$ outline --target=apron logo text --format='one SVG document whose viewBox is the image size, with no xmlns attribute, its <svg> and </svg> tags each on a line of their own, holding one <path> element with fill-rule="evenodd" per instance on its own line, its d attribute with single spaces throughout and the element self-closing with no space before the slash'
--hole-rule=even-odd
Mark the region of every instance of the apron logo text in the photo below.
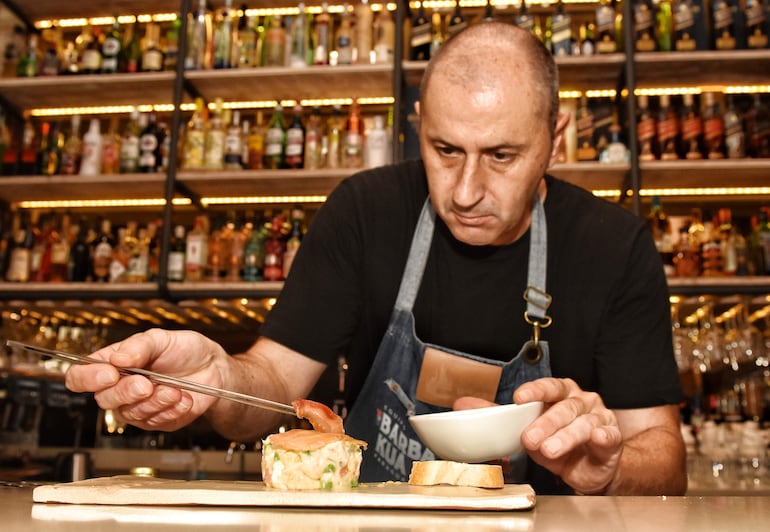
<svg viewBox="0 0 770 532">
<path fill-rule="evenodd" d="M 408 478 L 407 462 L 416 461 L 435 460 L 435 455 L 425 447 L 419 439 L 409 437 L 403 427 L 403 419 L 386 406 L 382 410 L 378 410 L 378 433 L 374 452 L 378 461 L 398 476 L 402 481 Z"/>
</svg>

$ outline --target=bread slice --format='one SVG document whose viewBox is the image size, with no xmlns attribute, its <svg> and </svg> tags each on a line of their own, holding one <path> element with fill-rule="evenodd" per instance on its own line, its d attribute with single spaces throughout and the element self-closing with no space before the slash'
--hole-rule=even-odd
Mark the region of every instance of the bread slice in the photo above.
<svg viewBox="0 0 770 532">
<path fill-rule="evenodd" d="M 434 460 L 432 461 L 419 461 L 413 463 L 408 483 L 412 485 L 429 485 L 446 484 L 458 486 L 468 486 L 486 488 L 501 488 L 505 485 L 501 465 L 481 464 L 472 464 L 450 461 Z"/>
</svg>

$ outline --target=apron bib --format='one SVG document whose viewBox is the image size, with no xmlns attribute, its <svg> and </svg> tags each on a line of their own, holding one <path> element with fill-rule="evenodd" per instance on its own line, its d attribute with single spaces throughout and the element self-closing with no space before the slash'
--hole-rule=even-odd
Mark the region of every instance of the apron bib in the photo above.
<svg viewBox="0 0 770 532">
<path fill-rule="evenodd" d="M 502 404 L 511 403 L 514 390 L 524 382 L 551 376 L 548 343 L 539 339 L 539 330 L 550 325 L 550 318 L 545 315 L 551 298 L 545 293 L 546 263 L 546 230 L 544 209 L 537 195 L 532 208 L 528 273 L 528 287 L 524 294 L 527 304 L 526 320 L 533 325 L 533 338 L 526 342 L 515 357 L 507 362 L 488 359 L 422 342 L 416 335 L 413 308 L 429 253 L 435 225 L 435 213 L 429 200 L 425 202 L 414 234 L 396 302 L 385 334 L 379 346 L 374 362 L 360 393 L 345 421 L 346 432 L 369 443 L 368 449 L 364 452 L 360 478 L 361 482 L 374 482 L 390 480 L 407 481 L 413 461 L 431 460 L 436 458 L 417 436 L 407 418 L 412 415 L 439 412 L 451 409 L 451 401 L 442 392 L 432 393 L 440 379 L 421 378 L 424 359 L 428 368 L 433 357 L 433 368 L 440 368 L 442 361 L 458 357 L 452 365 L 457 373 L 480 371 L 487 381 L 496 380 L 496 388 L 486 398 Z M 511 460 L 506 482 L 522 482 L 525 474 L 526 452 Z M 427 390 L 432 402 L 424 401 Z"/>
</svg>

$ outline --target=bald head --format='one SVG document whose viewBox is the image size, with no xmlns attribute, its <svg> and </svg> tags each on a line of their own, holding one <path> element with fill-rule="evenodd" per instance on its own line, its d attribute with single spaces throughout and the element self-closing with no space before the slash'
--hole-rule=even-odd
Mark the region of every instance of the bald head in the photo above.
<svg viewBox="0 0 770 532">
<path fill-rule="evenodd" d="M 559 84 L 557 67 L 551 55 L 538 39 L 525 30 L 505 22 L 482 22 L 470 26 L 444 43 L 428 64 L 421 83 L 420 92 L 420 105 L 423 110 L 430 105 L 429 99 L 425 98 L 433 84 L 451 84 L 473 91 L 491 89 L 502 83 L 517 82 L 529 82 L 541 100 L 533 103 L 542 105 L 547 114 L 552 130 L 555 125 L 559 105 L 558 88 Z M 515 85 L 511 85 L 510 89 L 515 90 Z"/>
</svg>

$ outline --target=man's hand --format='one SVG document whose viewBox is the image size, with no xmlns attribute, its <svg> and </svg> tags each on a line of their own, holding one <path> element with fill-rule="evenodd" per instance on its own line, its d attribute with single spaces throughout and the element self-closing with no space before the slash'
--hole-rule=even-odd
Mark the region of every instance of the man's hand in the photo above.
<svg viewBox="0 0 770 532">
<path fill-rule="evenodd" d="M 113 366 L 143 368 L 172 376 L 185 378 L 200 383 L 218 387 L 222 386 L 221 363 L 227 356 L 221 346 L 201 335 L 190 331 L 171 332 L 158 329 L 152 329 L 103 348 L 90 356 L 109 362 L 112 366 L 104 364 L 78 365 L 71 366 L 65 376 L 66 387 L 75 392 L 93 392 L 97 403 L 103 410 L 112 409 L 119 420 L 146 430 L 175 430 L 190 423 L 206 411 L 217 399 L 208 396 L 186 392 L 168 386 L 156 385 L 141 375 L 121 376 Z"/>
<path fill-rule="evenodd" d="M 523 384 L 514 392 L 514 402 L 520 403 L 543 401 L 546 406 L 545 412 L 522 432 L 522 443 L 534 461 L 550 470 L 578 492 L 586 494 L 604 493 L 617 474 L 624 443 L 618 421 L 613 411 L 607 408 L 597 393 L 582 391 L 572 379 L 545 378 Z"/>
</svg>

